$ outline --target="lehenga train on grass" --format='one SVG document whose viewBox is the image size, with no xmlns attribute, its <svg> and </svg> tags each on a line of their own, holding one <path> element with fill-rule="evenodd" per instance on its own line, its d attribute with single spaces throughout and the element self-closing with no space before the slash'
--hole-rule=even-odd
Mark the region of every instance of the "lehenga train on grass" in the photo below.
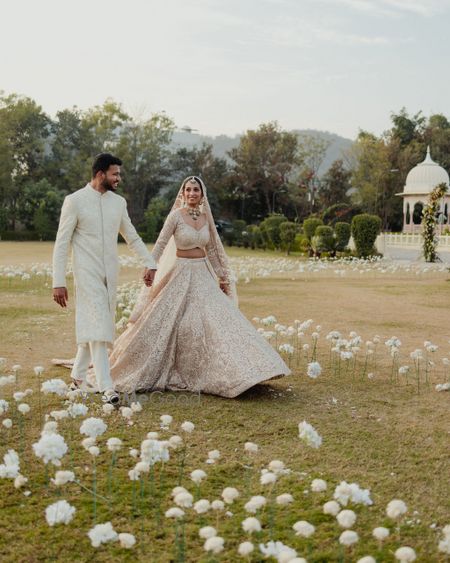
<svg viewBox="0 0 450 563">
<path fill-rule="evenodd" d="M 128 327 L 115 342 L 110 359 L 112 377 L 116 390 L 123 392 L 177 390 L 208 393 L 231 398 L 237 396 L 254 385 L 277 376 L 290 374 L 290 370 L 280 356 L 255 329 L 238 309 L 235 286 L 231 276 L 227 257 L 214 223 L 207 197 L 206 187 L 200 178 L 192 176 L 184 180 L 171 211 L 165 222 L 152 253 L 158 264 L 157 275 L 152 287 L 143 289 L 131 317 Z"/>
</svg>

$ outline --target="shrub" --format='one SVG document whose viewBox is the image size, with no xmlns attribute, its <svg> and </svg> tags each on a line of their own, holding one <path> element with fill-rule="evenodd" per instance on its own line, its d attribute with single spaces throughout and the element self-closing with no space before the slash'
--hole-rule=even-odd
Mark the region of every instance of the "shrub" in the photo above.
<svg viewBox="0 0 450 563">
<path fill-rule="evenodd" d="M 142 226 L 142 230 L 144 234 L 143 238 L 145 242 L 155 242 L 160 231 L 163 225 L 168 212 L 169 205 L 167 201 L 160 197 L 154 197 L 149 203 L 144 215 L 144 222 Z"/>
<path fill-rule="evenodd" d="M 32 241 L 51 240 L 55 240 L 56 232 L 54 231 L 46 233 L 44 237 L 39 233 L 35 231 L 30 231 L 24 230 L 22 231 L 4 231 L 0 233 L 0 239 L 4 241 Z"/>
<path fill-rule="evenodd" d="M 303 223 L 303 232 L 306 237 L 310 241 L 315 234 L 317 227 L 322 226 L 324 222 L 320 219 L 315 217 L 311 217 L 306 219 L 305 219 Z"/>
<path fill-rule="evenodd" d="M 351 234 L 351 226 L 349 223 L 341 222 L 336 222 L 334 229 L 336 241 L 336 251 L 343 252 L 347 246 L 349 242 Z"/>
<path fill-rule="evenodd" d="M 315 234 L 312 239 L 312 247 L 316 254 L 319 253 L 328 252 L 332 253 L 335 249 L 335 243 L 334 232 L 332 228 L 328 226 L 319 225 L 316 229 Z"/>
<path fill-rule="evenodd" d="M 232 223 L 232 239 L 231 244 L 240 247 L 244 245 L 244 237 L 243 232 L 244 234 L 247 225 L 245 221 L 235 219 Z"/>
<path fill-rule="evenodd" d="M 351 228 L 351 232 L 354 240 L 357 256 L 365 258 L 376 253 L 374 246 L 377 236 L 380 232 L 381 228 L 381 220 L 378 216 L 367 214 L 361 214 L 355 216 L 352 221 Z"/>
<path fill-rule="evenodd" d="M 295 222 L 286 221 L 280 224 L 280 236 L 281 244 L 283 248 L 289 256 L 289 254 L 295 241 L 295 238 L 298 231 L 298 226 Z"/>
<path fill-rule="evenodd" d="M 267 247 L 271 249 L 280 248 L 281 244 L 280 231 L 280 227 L 281 223 L 286 222 L 287 218 L 283 215 L 279 214 L 272 214 L 262 221 L 260 225 L 261 233 L 265 243 L 266 243 Z"/>
</svg>

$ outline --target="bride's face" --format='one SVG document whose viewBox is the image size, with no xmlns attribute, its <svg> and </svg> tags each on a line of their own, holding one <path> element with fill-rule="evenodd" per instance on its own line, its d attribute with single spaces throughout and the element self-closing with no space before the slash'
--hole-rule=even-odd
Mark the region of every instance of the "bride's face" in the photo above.
<svg viewBox="0 0 450 563">
<path fill-rule="evenodd" d="M 198 206 L 202 197 L 202 191 L 200 186 L 197 182 L 193 181 L 189 181 L 185 184 L 184 191 L 184 197 L 187 204 L 192 207 Z"/>
</svg>

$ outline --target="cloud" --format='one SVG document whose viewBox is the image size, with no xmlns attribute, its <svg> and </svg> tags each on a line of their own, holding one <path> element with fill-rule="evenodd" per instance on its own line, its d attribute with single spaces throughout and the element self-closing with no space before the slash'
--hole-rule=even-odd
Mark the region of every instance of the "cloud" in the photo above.
<svg viewBox="0 0 450 563">
<path fill-rule="evenodd" d="M 424 17 L 431 17 L 440 13 L 447 11 L 450 6 L 450 0 L 319 0 L 323 2 L 331 3 L 343 6 L 347 6 L 360 12 L 370 13 L 371 15 L 398 17 L 407 14 L 412 14 Z"/>
</svg>

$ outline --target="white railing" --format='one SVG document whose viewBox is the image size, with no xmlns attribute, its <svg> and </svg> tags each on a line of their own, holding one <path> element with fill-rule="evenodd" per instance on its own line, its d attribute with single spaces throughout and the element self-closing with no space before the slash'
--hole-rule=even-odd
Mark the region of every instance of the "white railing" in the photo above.
<svg viewBox="0 0 450 563">
<path fill-rule="evenodd" d="M 422 248 L 423 240 L 421 234 L 393 233 L 383 233 L 378 236 L 376 244 L 377 248 L 390 247 L 417 248 Z M 450 249 L 450 235 L 440 235 L 438 238 L 438 248 L 445 249 Z"/>
</svg>

